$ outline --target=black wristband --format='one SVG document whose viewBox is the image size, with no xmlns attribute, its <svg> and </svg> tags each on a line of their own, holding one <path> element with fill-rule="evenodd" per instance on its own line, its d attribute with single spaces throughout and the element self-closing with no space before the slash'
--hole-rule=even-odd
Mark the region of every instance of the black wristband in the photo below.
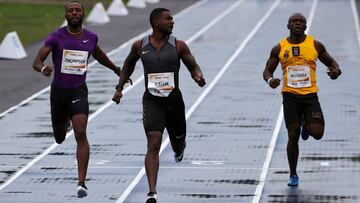
<svg viewBox="0 0 360 203">
<path fill-rule="evenodd" d="M 123 86 L 122 88 L 118 83 L 115 87 L 116 90 L 123 90 Z"/>
<path fill-rule="evenodd" d="M 121 71 L 121 68 L 117 66 L 113 71 L 115 72 L 120 71 Z"/>
</svg>

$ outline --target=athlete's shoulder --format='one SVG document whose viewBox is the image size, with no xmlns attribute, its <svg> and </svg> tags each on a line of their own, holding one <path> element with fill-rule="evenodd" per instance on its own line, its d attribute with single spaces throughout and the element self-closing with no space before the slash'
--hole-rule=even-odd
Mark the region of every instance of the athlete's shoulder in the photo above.
<svg viewBox="0 0 360 203">
<path fill-rule="evenodd" d="M 59 37 L 60 35 L 64 34 L 65 31 L 66 33 L 66 26 L 62 27 L 61 27 L 55 30 L 48 35 L 49 36 L 55 37 Z"/>
<path fill-rule="evenodd" d="M 45 43 L 48 46 L 54 45 L 59 42 L 61 41 L 62 37 L 66 31 L 66 26 L 64 27 L 59 28 L 48 35 L 46 40 Z"/>
<path fill-rule="evenodd" d="M 170 34 L 168 41 L 169 43 L 176 47 L 177 43 L 177 41 L 181 41 L 182 40 L 177 40 L 177 38 L 175 36 L 171 35 Z"/>
<path fill-rule="evenodd" d="M 178 39 L 174 37 L 174 40 L 176 47 L 187 47 L 187 45 L 185 41 L 183 40 Z"/>
<path fill-rule="evenodd" d="M 280 45 L 288 43 L 288 37 L 284 37 L 280 39 L 279 42 Z"/>
<path fill-rule="evenodd" d="M 315 40 L 314 36 L 309 34 L 308 35 L 307 33 L 306 38 L 311 40 Z"/>
<path fill-rule="evenodd" d="M 84 34 L 92 36 L 97 37 L 97 34 L 96 33 L 89 30 L 85 28 L 83 28 L 83 30 Z"/>
</svg>

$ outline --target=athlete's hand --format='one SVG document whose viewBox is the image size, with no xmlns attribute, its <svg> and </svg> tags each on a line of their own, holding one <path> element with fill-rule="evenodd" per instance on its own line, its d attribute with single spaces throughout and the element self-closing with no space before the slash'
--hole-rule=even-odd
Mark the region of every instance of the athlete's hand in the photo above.
<svg viewBox="0 0 360 203">
<path fill-rule="evenodd" d="M 53 67 L 47 66 L 43 69 L 42 73 L 44 76 L 49 77 L 51 76 L 53 69 Z"/>
<path fill-rule="evenodd" d="M 280 85 L 280 81 L 282 81 L 278 78 L 273 78 L 268 82 L 270 83 L 268 83 L 270 87 L 274 89 L 278 87 Z"/>
<path fill-rule="evenodd" d="M 341 74 L 341 70 L 337 68 L 331 67 L 329 67 L 327 73 L 330 77 L 333 81 L 334 80 L 338 78 Z"/>
<path fill-rule="evenodd" d="M 194 79 L 195 82 L 201 87 L 205 86 L 206 83 L 204 78 L 199 76 L 195 76 Z"/>
<path fill-rule="evenodd" d="M 116 90 L 114 95 L 112 99 L 116 104 L 119 104 L 121 99 L 123 95 L 122 96 L 122 91 Z"/>
<path fill-rule="evenodd" d="M 129 78 L 126 82 L 126 83 L 130 83 L 130 85 L 133 85 L 133 82 L 131 78 Z"/>
<path fill-rule="evenodd" d="M 121 72 L 121 68 L 119 67 L 118 67 L 114 70 L 113 70 L 116 75 L 120 77 Z"/>
</svg>

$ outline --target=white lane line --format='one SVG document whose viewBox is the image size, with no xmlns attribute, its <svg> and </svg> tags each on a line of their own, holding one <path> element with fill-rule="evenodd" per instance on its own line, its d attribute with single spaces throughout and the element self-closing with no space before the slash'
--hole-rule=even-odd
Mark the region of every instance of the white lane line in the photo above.
<svg viewBox="0 0 360 203">
<path fill-rule="evenodd" d="M 310 12 L 308 17 L 307 26 L 307 30 L 306 28 L 305 32 L 307 35 L 311 27 L 315 13 L 317 7 L 318 1 L 319 0 L 314 0 L 312 4 Z"/>
<path fill-rule="evenodd" d="M 262 169 L 259 180 L 259 184 L 257 186 L 252 203 L 259 203 L 265 183 L 270 164 L 274 151 L 281 126 L 284 117 L 283 112 L 283 106 L 281 106 L 276 122 L 275 126 L 270 143 L 268 149 L 264 163 Z M 311 9 L 308 19 L 307 28 L 305 32 L 307 33 L 310 29 L 314 16 L 315 12 L 318 2 L 318 0 L 314 0 Z"/>
<path fill-rule="evenodd" d="M 43 152 L 28 163 L 19 170 L 12 176 L 1 185 L 0 186 L 0 191 L 2 190 L 14 181 L 27 170 L 40 160 L 50 153 L 52 150 L 58 146 L 58 144 L 54 143 L 50 146 L 44 151 Z M 151 29 L 150 29 L 136 37 L 133 38 L 128 41 L 119 47 L 119 48 L 112 51 L 107 54 L 111 55 L 122 49 L 126 47 L 130 44 L 134 42 L 138 39 L 146 35 L 151 32 Z M 22 102 L 18 105 L 15 106 L 11 108 L 7 111 L 1 114 L 0 113 L 0 118 L 11 111 L 30 101 L 41 94 L 42 93 L 49 89 L 49 87 L 47 87 Z M 209 0 L 204 0 L 196 3 L 188 7 L 179 13 L 174 16 L 174 18 L 177 18 L 185 14 L 207 2 Z M 89 117 L 88 121 L 89 123 L 92 119 L 103 111 L 113 103 L 112 101 L 109 101 L 92 114 Z M 133 88 L 143 80 L 143 76 L 142 76 L 137 79 L 136 80 L 132 86 L 128 86 L 128 87 L 124 89 L 123 93 L 124 95 L 130 90 Z M 73 131 L 69 131 L 71 132 L 68 132 L 65 139 L 69 138 L 68 137 L 73 135 Z M 95 61 L 88 65 L 93 65 L 96 63 Z"/>
<path fill-rule="evenodd" d="M 50 90 L 50 86 L 48 86 L 38 92 L 34 94 L 22 101 L 18 104 L 13 106 L 6 110 L 1 113 L 0 114 L 0 118 L 1 118 L 11 112 L 24 105 L 28 103 L 42 94 L 49 90 Z M 111 57 L 110 56 L 129 46 L 137 40 L 151 33 L 152 29 L 149 29 L 144 32 L 132 38 L 121 45 L 118 48 L 114 49 L 107 53 L 107 56 Z M 194 4 L 179 12 L 178 14 L 174 15 L 175 19 L 180 17 L 188 13 L 192 10 L 200 6 L 208 1 L 209 0 L 202 0 Z M 93 66 L 99 63 L 95 60 L 88 65 L 89 67 Z"/>
<path fill-rule="evenodd" d="M 283 107 L 281 106 L 276 122 L 276 123 L 272 136 L 263 166 L 261 172 L 260 178 L 259 179 L 259 183 L 255 191 L 254 197 L 252 201 L 252 203 L 258 203 L 260 200 L 265 183 L 267 174 L 270 164 L 272 158 L 276 143 L 279 133 L 283 119 Z"/>
<path fill-rule="evenodd" d="M 232 63 L 236 58 L 243 50 L 248 43 L 253 37 L 260 28 L 262 25 L 274 10 L 279 4 L 282 0 L 277 0 L 263 17 L 256 25 L 253 29 L 247 36 L 227 62 L 222 68 L 215 78 L 208 87 L 204 90 L 200 96 L 188 111 L 187 110 L 186 116 L 186 120 L 189 120 L 188 119 L 199 105 L 212 89 Z M 142 177 L 144 176 L 145 172 L 145 167 L 142 167 L 138 174 L 126 189 L 116 202 L 117 203 L 121 203 L 125 201 L 127 197 L 134 188 L 139 182 Z M 167 137 L 164 141 L 160 150 L 160 154 L 169 143 L 169 138 Z"/>
<path fill-rule="evenodd" d="M 356 31 L 358 44 L 360 47 L 360 33 L 359 22 L 359 18 L 356 6 L 356 4 L 355 0 L 351 0 L 351 5 L 353 16 L 355 29 Z"/>
</svg>

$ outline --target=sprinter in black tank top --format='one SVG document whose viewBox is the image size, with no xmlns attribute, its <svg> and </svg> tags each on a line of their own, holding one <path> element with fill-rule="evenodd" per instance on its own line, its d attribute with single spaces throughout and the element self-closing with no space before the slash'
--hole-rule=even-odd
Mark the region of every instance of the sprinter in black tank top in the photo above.
<svg viewBox="0 0 360 203">
<path fill-rule="evenodd" d="M 137 61 L 141 58 L 144 67 L 145 87 L 145 91 L 143 97 L 143 123 L 147 139 L 148 147 L 145 159 L 145 165 L 149 186 L 149 190 L 147 203 L 157 203 L 156 185 L 159 166 L 159 153 L 164 129 L 166 128 L 169 134 L 171 145 L 175 154 L 175 161 L 179 162 L 182 160 L 185 147 L 186 128 L 185 111 L 184 104 L 181 93 L 179 89 L 179 77 L 180 59 L 185 64 L 195 82 L 201 87 L 206 84 L 201 70 L 185 42 L 177 39 L 171 35 L 174 23 L 173 18 L 169 10 L 164 8 L 155 8 L 150 15 L 150 22 L 153 29 L 153 33 L 134 43 L 131 50 L 124 63 L 120 78 L 119 83 L 116 87 L 116 91 L 112 100 L 118 105 L 122 97 L 123 86 L 133 72 Z"/>
</svg>

